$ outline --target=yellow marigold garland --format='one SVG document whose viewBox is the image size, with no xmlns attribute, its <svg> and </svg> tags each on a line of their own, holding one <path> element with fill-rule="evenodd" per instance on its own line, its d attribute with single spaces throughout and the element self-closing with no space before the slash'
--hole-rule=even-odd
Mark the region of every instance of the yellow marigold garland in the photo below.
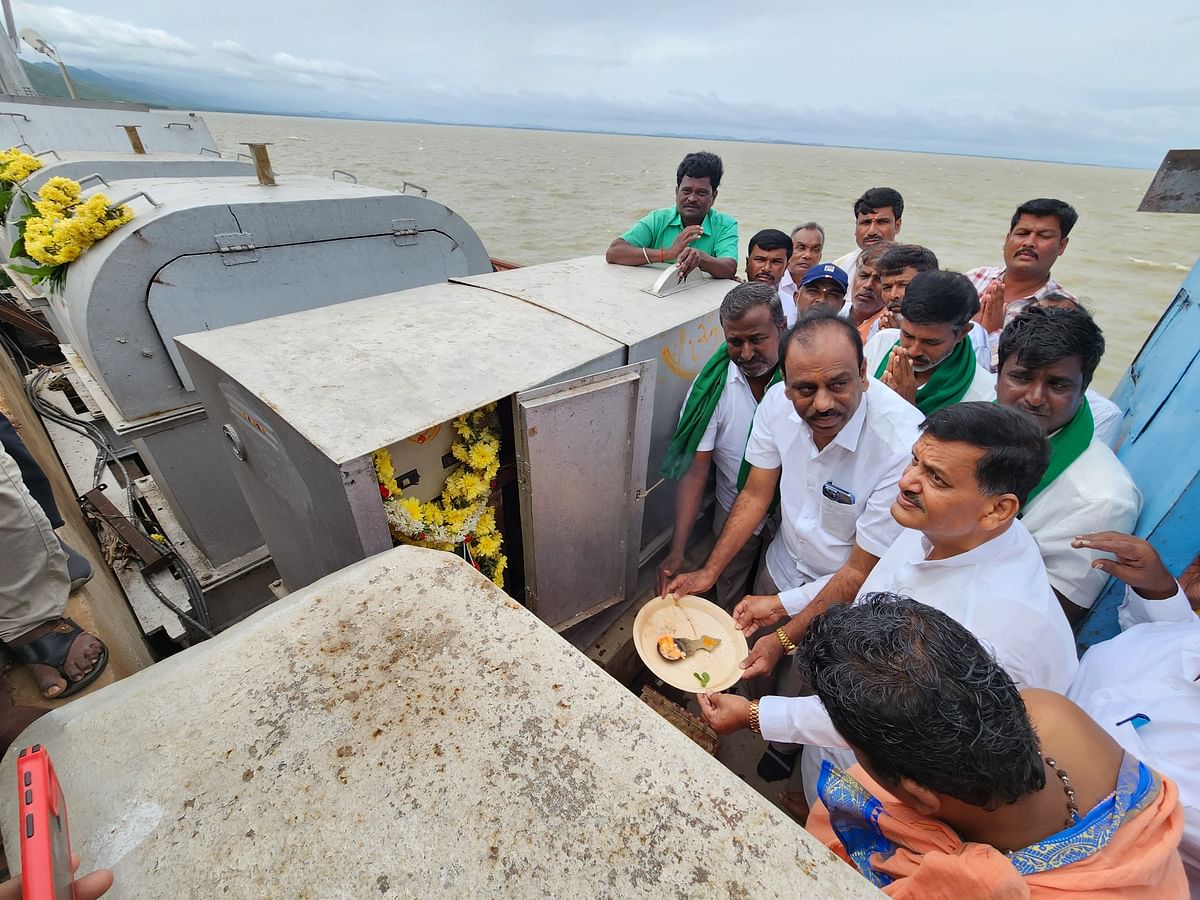
<svg viewBox="0 0 1200 900">
<path fill-rule="evenodd" d="M 39 159 L 14 147 L 0 152 L 0 182 L 11 185 L 22 181 L 34 172 L 42 168 L 43 164 Z"/>
<path fill-rule="evenodd" d="M 48 281 L 52 289 L 60 288 L 66 275 L 66 267 L 94 244 L 131 220 L 134 212 L 126 205 L 112 206 L 104 194 L 96 193 L 84 199 L 79 182 L 56 176 L 48 180 L 42 187 L 32 205 L 35 211 L 23 219 L 19 226 L 21 235 L 10 252 L 10 258 L 27 257 L 40 264 L 37 268 L 16 266 L 12 267 L 31 276 L 33 283 Z"/>
<path fill-rule="evenodd" d="M 494 403 L 454 419 L 453 426 L 456 437 L 450 452 L 463 464 L 448 477 L 441 496 L 437 500 L 424 503 L 413 497 L 405 497 L 396 481 L 390 453 L 385 449 L 375 452 L 373 461 L 391 532 L 396 541 L 451 552 L 458 550 L 498 586 L 503 586 L 503 575 L 507 562 L 502 550 L 502 539 L 496 524 L 494 512 L 487 504 L 499 466 L 500 441 L 491 425 Z"/>
</svg>

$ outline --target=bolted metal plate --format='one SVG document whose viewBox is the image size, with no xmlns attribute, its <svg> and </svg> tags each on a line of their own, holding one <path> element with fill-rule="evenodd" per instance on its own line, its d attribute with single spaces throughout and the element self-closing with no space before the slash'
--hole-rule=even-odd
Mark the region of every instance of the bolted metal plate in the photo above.
<svg viewBox="0 0 1200 900">
<path fill-rule="evenodd" d="M 1182 150 L 1168 150 L 1137 211 L 1183 213 L 1200 213 L 1200 149 Z"/>
</svg>

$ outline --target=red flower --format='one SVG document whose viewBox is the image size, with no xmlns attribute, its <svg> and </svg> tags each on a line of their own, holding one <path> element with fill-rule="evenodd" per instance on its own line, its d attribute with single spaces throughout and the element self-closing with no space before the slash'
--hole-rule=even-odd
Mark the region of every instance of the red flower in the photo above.
<svg viewBox="0 0 1200 900">
<path fill-rule="evenodd" d="M 379 485 L 379 490 L 382 498 L 386 499 L 390 497 L 390 491 L 385 485 Z"/>
<path fill-rule="evenodd" d="M 469 534 L 467 535 L 466 535 L 463 542 L 468 544 L 472 542 L 473 540 L 473 535 Z"/>
</svg>

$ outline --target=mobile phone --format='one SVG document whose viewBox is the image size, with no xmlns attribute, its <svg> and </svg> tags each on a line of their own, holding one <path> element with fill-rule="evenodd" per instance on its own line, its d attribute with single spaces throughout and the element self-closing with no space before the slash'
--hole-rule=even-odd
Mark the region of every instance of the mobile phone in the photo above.
<svg viewBox="0 0 1200 900">
<path fill-rule="evenodd" d="M 827 498 L 836 503 L 848 505 L 854 505 L 855 501 L 854 495 L 850 492 L 835 485 L 831 481 L 825 483 L 822 488 L 822 494 Z"/>
<path fill-rule="evenodd" d="M 17 761 L 18 808 L 20 815 L 20 850 L 23 900 L 75 900 L 74 879 L 70 864 L 71 850 L 66 804 L 63 792 L 47 751 L 39 743 L 20 751 Z"/>
</svg>

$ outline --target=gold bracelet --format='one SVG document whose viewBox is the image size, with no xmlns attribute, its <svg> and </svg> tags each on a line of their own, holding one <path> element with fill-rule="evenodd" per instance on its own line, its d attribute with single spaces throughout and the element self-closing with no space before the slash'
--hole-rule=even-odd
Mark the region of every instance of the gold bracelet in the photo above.
<svg viewBox="0 0 1200 900">
<path fill-rule="evenodd" d="M 797 646 L 790 638 L 782 627 L 781 627 L 775 632 L 787 654 L 795 653 Z"/>
<path fill-rule="evenodd" d="M 761 730 L 759 718 L 759 701 L 755 700 L 750 702 L 748 726 L 750 731 L 755 734 L 761 736 Z"/>
</svg>

